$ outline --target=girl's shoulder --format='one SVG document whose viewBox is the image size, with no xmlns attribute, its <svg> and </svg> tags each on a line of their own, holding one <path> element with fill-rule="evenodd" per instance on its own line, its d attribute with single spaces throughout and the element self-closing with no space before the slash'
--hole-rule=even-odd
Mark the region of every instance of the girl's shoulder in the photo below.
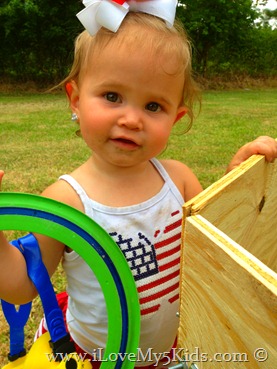
<svg viewBox="0 0 277 369">
<path fill-rule="evenodd" d="M 69 183 L 63 180 L 58 180 L 52 184 L 43 191 L 41 195 L 45 197 L 50 198 L 57 201 L 62 202 L 75 208 L 83 212 L 84 212 L 84 209 L 81 201 L 79 196 L 78 196 L 76 192 Z"/>
<path fill-rule="evenodd" d="M 188 166 L 181 162 L 176 160 L 159 160 L 170 177 L 181 193 L 186 202 L 187 201 L 202 191 L 202 187 L 196 176 L 193 172 Z"/>
</svg>

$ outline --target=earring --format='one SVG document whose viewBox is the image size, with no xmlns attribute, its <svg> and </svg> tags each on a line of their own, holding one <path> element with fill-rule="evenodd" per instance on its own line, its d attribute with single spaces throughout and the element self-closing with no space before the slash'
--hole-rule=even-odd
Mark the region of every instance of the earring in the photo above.
<svg viewBox="0 0 277 369">
<path fill-rule="evenodd" d="M 79 118 L 78 117 L 76 113 L 72 113 L 71 117 L 71 121 L 75 121 L 74 122 L 78 121 Z"/>
</svg>

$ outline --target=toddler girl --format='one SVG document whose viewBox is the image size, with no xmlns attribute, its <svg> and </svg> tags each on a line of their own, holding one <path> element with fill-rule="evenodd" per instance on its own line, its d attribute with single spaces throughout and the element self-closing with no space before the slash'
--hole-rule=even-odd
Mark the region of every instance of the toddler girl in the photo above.
<svg viewBox="0 0 277 369">
<path fill-rule="evenodd" d="M 191 123 L 193 118 L 193 105 L 197 97 L 197 89 L 191 75 L 190 45 L 185 33 L 177 23 L 173 28 L 161 18 L 141 12 L 128 12 L 118 30 L 114 32 L 102 27 L 92 36 L 86 30 L 78 37 L 75 47 L 75 57 L 71 72 L 64 82 L 71 109 L 79 124 L 81 135 L 92 152 L 88 160 L 70 174 L 61 176 L 59 180 L 44 191 L 42 195 L 68 204 L 87 214 L 105 229 L 119 246 L 126 258 L 133 274 L 138 290 L 141 309 L 141 325 L 140 348 L 144 354 L 150 347 L 154 353 L 168 352 L 174 345 L 178 328 L 179 282 L 182 210 L 183 203 L 198 194 L 202 189 L 195 175 L 185 164 L 172 160 L 159 160 L 155 158 L 165 149 L 172 128 L 186 113 Z M 63 294 L 60 303 L 65 311 L 67 327 L 78 349 L 91 355 L 96 349 L 105 347 L 107 335 L 107 317 L 104 298 L 97 279 L 81 257 L 66 246 L 53 239 L 36 233 L 44 262 L 51 276 L 61 260 L 67 277 L 67 295 Z M 0 288 L 0 298 L 19 304 L 35 298 L 36 291 L 27 275 L 24 259 L 17 249 L 12 248 L 1 233 L 0 262 Z M 276 141 L 267 137 L 261 137 L 240 149 L 228 167 L 228 172 L 254 153 L 265 154 L 268 160 L 273 160 L 277 155 Z M 42 320 L 38 335 L 48 329 Z M 137 366 L 149 366 L 151 362 L 138 361 Z M 11 275 L 10 270 L 17 270 L 16 274 Z"/>
</svg>

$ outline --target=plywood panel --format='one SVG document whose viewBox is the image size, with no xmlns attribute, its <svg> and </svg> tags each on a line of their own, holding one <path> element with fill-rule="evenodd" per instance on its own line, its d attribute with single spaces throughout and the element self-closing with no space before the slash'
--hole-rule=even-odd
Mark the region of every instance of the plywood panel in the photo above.
<svg viewBox="0 0 277 369">
<path fill-rule="evenodd" d="M 183 348 L 187 358 L 192 354 L 193 361 L 198 358 L 197 364 L 199 368 L 210 369 L 214 368 L 219 369 L 273 369 L 277 368 L 277 275 L 250 253 L 231 239 L 201 216 L 197 215 L 187 218 L 184 233 L 185 242 L 182 257 L 181 302 L 180 311 L 180 323 L 178 339 L 178 347 Z"/>
<path fill-rule="evenodd" d="M 200 214 L 238 243 L 248 250 L 273 270 L 277 272 L 277 161 L 274 163 L 267 163 L 263 156 L 253 156 L 239 167 L 211 186 L 206 190 L 186 204 L 184 210 L 185 216 Z"/>
</svg>

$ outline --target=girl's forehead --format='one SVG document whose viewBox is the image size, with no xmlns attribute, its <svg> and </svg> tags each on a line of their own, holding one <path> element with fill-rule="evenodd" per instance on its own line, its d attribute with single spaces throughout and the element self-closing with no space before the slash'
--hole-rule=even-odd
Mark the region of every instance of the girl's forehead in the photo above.
<svg viewBox="0 0 277 369">
<path fill-rule="evenodd" d="M 144 38 L 142 33 L 138 37 L 135 32 L 132 36 L 130 35 L 126 37 L 115 37 L 110 39 L 95 46 L 90 54 L 89 63 L 92 66 L 96 64 L 108 63 L 108 64 L 117 62 L 125 64 L 126 61 L 132 63 L 139 61 L 139 63 L 147 64 L 149 68 L 159 68 L 167 73 L 172 74 L 180 73 L 183 69 L 184 64 L 182 52 L 175 47 L 171 47 L 169 40 L 163 40 L 166 42 L 161 42 L 162 40 L 161 36 L 156 35 L 148 38 L 146 33 Z"/>
<path fill-rule="evenodd" d="M 158 74 L 162 75 L 164 74 L 173 76 L 181 73 L 183 69 L 179 59 L 168 55 L 169 54 L 161 50 L 156 50 L 150 47 L 137 45 L 127 45 L 112 43 L 108 44 L 108 45 L 92 55 L 88 68 L 90 72 L 94 74 L 100 70 L 104 70 L 116 72 L 129 71 L 139 74 L 141 70 L 144 74 Z"/>
</svg>

